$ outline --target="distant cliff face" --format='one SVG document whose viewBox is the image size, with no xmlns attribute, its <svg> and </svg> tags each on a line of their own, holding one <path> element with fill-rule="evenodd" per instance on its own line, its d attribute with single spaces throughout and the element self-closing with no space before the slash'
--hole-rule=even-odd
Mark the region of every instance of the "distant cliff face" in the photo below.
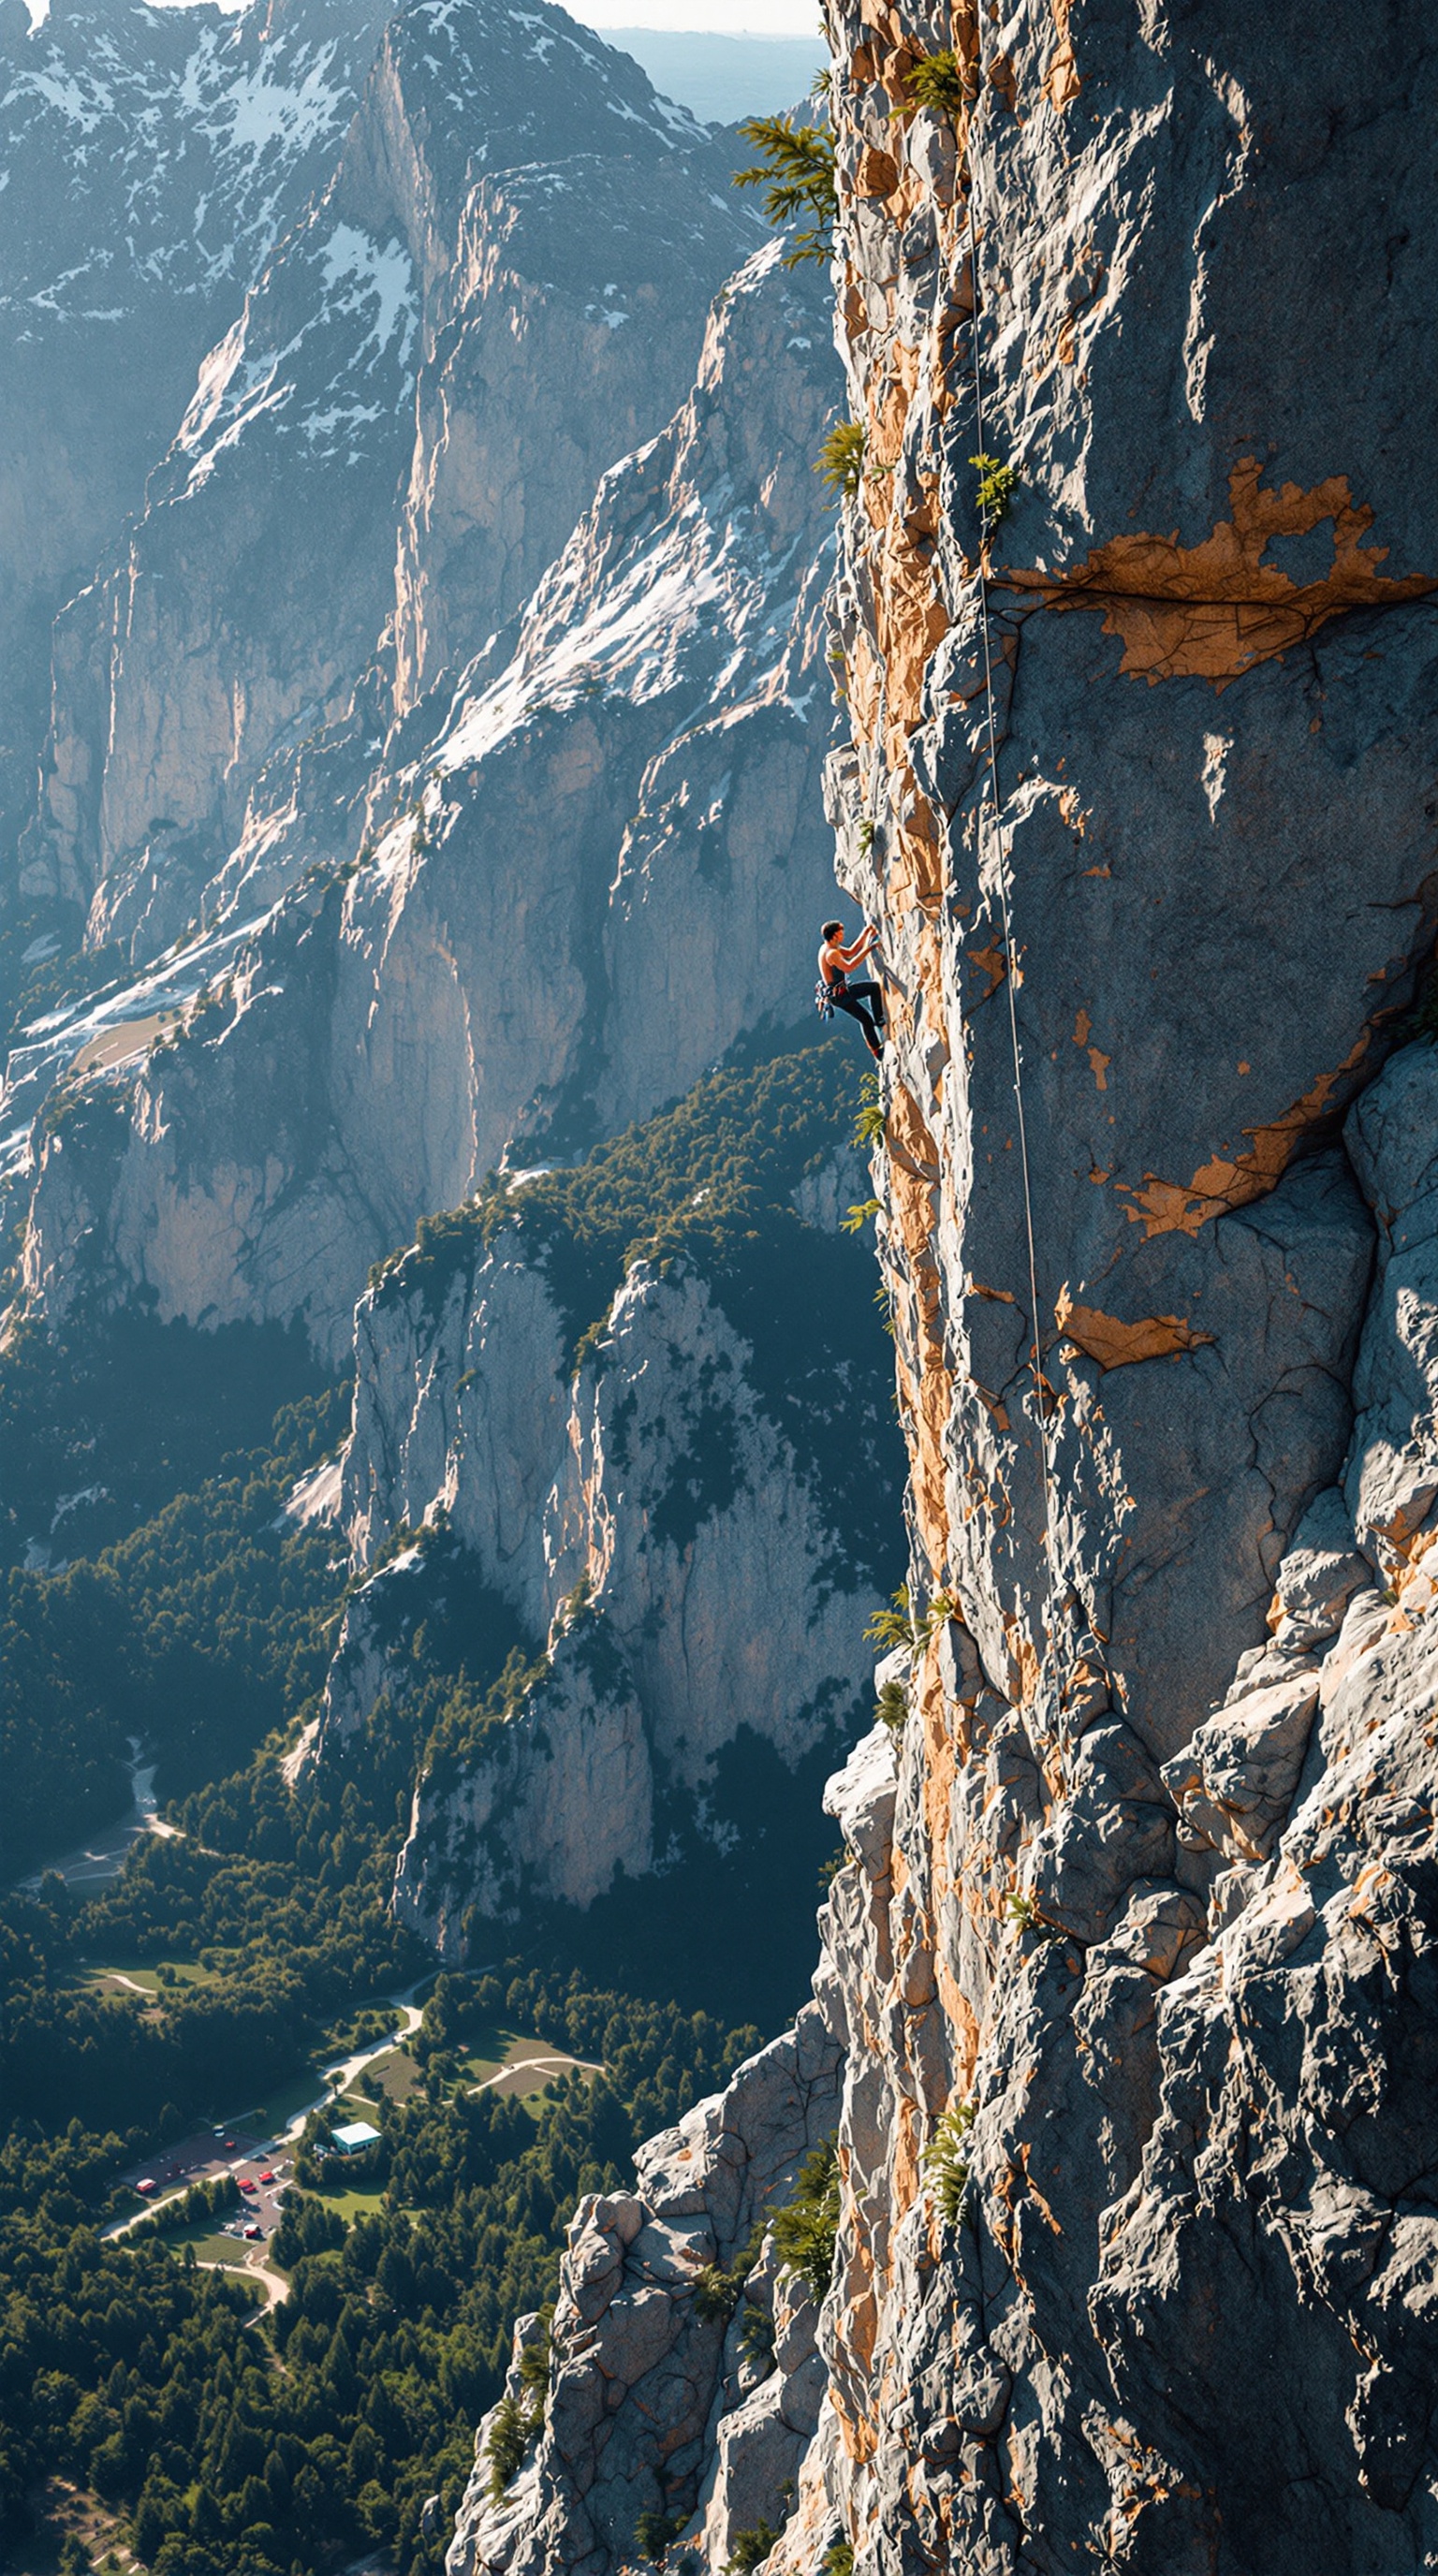
<svg viewBox="0 0 1438 2576">
<path fill-rule="evenodd" d="M 1146 2575 L 1295 2576 L 1316 2565 L 1406 2570 L 1437 2550 L 1429 2281 L 1437 2240 L 1433 1586 L 1436 1051 L 1404 1022 L 1433 954 L 1438 558 L 1420 316 L 1435 308 L 1429 114 L 1438 62 L 1426 17 L 1271 14 L 1022 7 L 1005 20 L 834 0 L 841 326 L 865 453 L 833 599 L 854 735 L 829 772 L 842 881 L 880 923 L 896 1021 L 876 1168 L 910 1466 L 913 1616 L 896 1748 L 877 1738 L 831 1792 L 851 1854 L 824 1909 L 817 1997 L 847 2060 L 837 2132 L 842 2213 L 818 2341 L 829 2383 L 801 2467 L 747 2437 L 749 2399 L 718 2387 L 704 2445 L 667 2465 L 658 2390 L 619 2367 L 619 2327 L 569 2335 L 555 2365 L 609 2391 L 578 2443 L 571 2398 L 501 2517 L 470 2504 L 452 2566 L 613 2565 L 624 2550 L 585 2505 L 585 2484 L 636 2455 L 708 2568 L 727 2563 L 731 2461 L 752 2462 L 741 2510 L 774 2576 L 810 2576 L 836 2542 L 860 2570 L 1117 2566 Z M 1360 366 L 1315 364 L 1317 312 L 1364 355 Z M 684 2335 L 695 2291 L 676 2267 L 663 2292 Z M 943 52 L 927 81 L 949 105 L 914 109 L 909 74 Z M 979 475 L 1012 498 L 984 529 Z"/>
<path fill-rule="evenodd" d="M 0 117 L 6 185 L 0 197 L 0 851 L 11 841 L 32 793 L 49 703 L 51 621 L 113 547 L 190 396 L 200 358 L 231 325 L 272 246 L 331 172 L 372 53 L 382 9 L 363 0 L 282 0 L 226 18 L 209 9 L 163 10 L 111 0 L 50 10 L 33 30 L 24 0 L 8 0 L 0 16 Z M 57 784 L 80 789 L 72 761 Z"/>
<path fill-rule="evenodd" d="M 161 1313 L 198 1322 L 302 1314 L 320 1347 L 341 1356 L 367 1268 L 435 1209 L 456 1206 L 500 1162 L 563 1159 L 683 1091 L 747 1029 L 791 1020 L 832 883 L 818 788 L 830 714 L 820 603 L 829 522 L 810 466 L 834 392 L 820 299 L 788 276 L 771 247 L 747 262 L 715 304 L 690 395 L 664 433 L 614 470 L 507 641 L 417 712 L 359 796 L 344 863 L 312 864 L 308 813 L 336 830 L 325 753 L 302 762 L 230 864 L 225 901 L 261 910 L 252 938 L 214 948 L 215 992 L 112 1096 L 96 1076 L 38 1133 L 26 1279 L 52 1315 L 81 1293 L 155 1296 Z M 54 1070 L 44 1047 L 33 1060 L 32 1097 Z"/>
<path fill-rule="evenodd" d="M 25 886 L 88 906 L 91 932 L 151 956 L 188 925 L 244 817 L 247 795 L 267 759 L 307 739 L 344 710 L 389 621 L 401 709 L 445 668 L 463 662 L 512 614 L 565 541 L 606 467 L 663 426 L 688 387 L 707 301 L 756 234 L 704 129 L 656 98 L 638 68 L 546 4 L 518 10 L 503 0 L 419 0 L 386 24 L 351 129 L 299 222 L 274 225 L 262 271 L 238 276 L 233 325 L 211 353 L 128 543 L 68 611 L 56 638 L 54 699 L 40 819 L 25 841 Z"/>
<path fill-rule="evenodd" d="M 690 1100 L 571 1174 L 493 1190 L 476 1206 L 423 1228 L 419 1244 L 387 1265 L 357 1310 L 355 1419 L 337 1505 L 359 1574 L 315 1729 L 294 1760 L 342 1766 L 382 1700 L 412 1730 L 414 1707 L 444 1708 L 418 1723 L 419 1782 L 395 1891 L 398 1911 L 453 1961 L 537 1904 L 587 1907 L 618 1880 L 679 1869 L 696 1836 L 721 1850 L 754 1823 L 735 1816 L 721 1775 L 738 1745 L 762 1748 L 789 1774 L 848 1745 L 872 1705 L 862 1627 L 892 1563 L 898 1459 L 866 1254 L 838 1236 L 832 1211 L 860 1187 L 846 1133 L 854 1084 L 844 1052 L 819 1043 L 701 1085 Z M 500 1688 L 487 1688 L 512 1637 L 527 1650 Z M 785 1286 L 804 1301 L 803 1329 L 782 1312 Z M 800 1212 L 829 1202 L 827 1224 Z"/>
</svg>

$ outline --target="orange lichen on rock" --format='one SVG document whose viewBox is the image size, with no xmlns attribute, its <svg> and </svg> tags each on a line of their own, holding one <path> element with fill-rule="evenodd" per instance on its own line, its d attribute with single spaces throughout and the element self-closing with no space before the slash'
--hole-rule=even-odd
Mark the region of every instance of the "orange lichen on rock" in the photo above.
<svg viewBox="0 0 1438 2576">
<path fill-rule="evenodd" d="M 1083 565 L 1060 575 L 1015 569 L 1000 576 L 1011 587 L 1038 594 L 1051 609 L 1087 608 L 1104 613 L 1104 631 L 1123 637 L 1122 671 L 1154 682 L 1177 677 L 1207 678 L 1220 690 L 1248 670 L 1303 643 L 1329 618 L 1355 608 L 1397 604 L 1438 591 L 1438 574 L 1389 578 L 1377 571 L 1388 550 L 1362 543 L 1374 523 L 1373 507 L 1354 503 L 1346 476 L 1335 475 L 1306 491 L 1293 483 L 1265 490 L 1258 461 L 1249 457 L 1234 467 L 1229 484 L 1232 516 L 1194 547 L 1149 533 L 1120 534 L 1091 552 Z M 1333 562 L 1321 579 L 1300 583 L 1262 558 L 1274 539 L 1308 534 L 1326 521 L 1332 522 Z"/>
<path fill-rule="evenodd" d="M 1076 64 L 1074 48 L 1069 24 L 1071 0 L 1051 0 L 1057 36 L 1056 48 L 1048 63 L 1041 86 L 1055 112 L 1062 114 L 1078 95 L 1082 85 Z"/>
<path fill-rule="evenodd" d="M 980 1002 L 987 1001 L 1003 981 L 1006 973 L 1006 957 L 996 937 L 985 948 L 971 949 L 966 952 L 971 962 L 988 976 L 989 980 L 984 991 L 979 997 Z"/>
<path fill-rule="evenodd" d="M 1066 1284 L 1056 1301 L 1055 1320 L 1063 1338 L 1105 1370 L 1174 1355 L 1213 1342 L 1213 1335 L 1194 1329 L 1185 1319 L 1170 1315 L 1147 1317 L 1130 1324 L 1095 1308 L 1072 1301 Z"/>
<path fill-rule="evenodd" d="M 1242 1131 L 1252 1139 L 1251 1152 L 1233 1157 L 1216 1156 L 1197 1171 L 1188 1185 L 1171 1184 L 1148 1172 L 1143 1190 L 1122 1182 L 1115 1186 L 1135 1202 L 1127 1212 L 1131 1221 L 1144 1223 L 1146 1239 L 1178 1230 L 1195 1236 L 1207 1222 L 1264 1197 L 1282 1177 L 1300 1138 L 1330 1109 L 1335 1088 L 1357 1067 L 1369 1048 L 1371 1033 L 1365 1030 L 1339 1069 L 1321 1076 L 1307 1094 L 1271 1124 Z"/>
<path fill-rule="evenodd" d="M 898 184 L 898 166 L 891 155 L 872 146 L 866 146 L 860 156 L 855 179 L 855 192 L 863 198 L 887 198 Z"/>
<path fill-rule="evenodd" d="M 915 1301 L 914 1357 L 918 1378 L 899 1351 L 900 1377 L 910 1417 L 909 1437 L 911 1482 L 919 1528 L 936 1576 L 945 1559 L 947 1538 L 945 1436 L 952 1396 L 950 1377 L 944 1362 L 938 1271 L 933 1250 L 933 1192 L 938 1171 L 938 1151 L 909 1092 L 897 1084 L 888 1116 L 891 1205 L 904 1257 L 904 1272 Z M 935 1180 L 918 1176 L 931 1170 Z"/>
<path fill-rule="evenodd" d="M 897 2099 L 891 2170 L 892 2180 L 893 2216 L 895 2223 L 906 2214 L 917 2198 L 921 2179 L 920 2146 L 916 2129 L 915 2106 L 901 2094 Z"/>
<path fill-rule="evenodd" d="M 1002 98 L 1012 113 L 1017 111 L 1017 84 L 1015 72 L 1011 60 L 1005 55 L 998 55 L 987 65 L 987 77 L 995 92 Z"/>
</svg>

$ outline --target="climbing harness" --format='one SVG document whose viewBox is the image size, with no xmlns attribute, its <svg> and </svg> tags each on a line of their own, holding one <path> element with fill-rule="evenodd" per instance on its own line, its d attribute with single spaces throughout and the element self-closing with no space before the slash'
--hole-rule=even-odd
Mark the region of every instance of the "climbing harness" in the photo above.
<svg viewBox="0 0 1438 2576">
<path fill-rule="evenodd" d="M 996 849 L 1019 1158 L 1027 1247 L 1032 1329 L 1030 1360 L 1038 1423 L 1047 1595 L 1046 1645 L 1040 1660 L 1040 1676 L 1057 1644 L 1055 1609 L 1058 1591 L 1054 1555 L 1052 1476 L 1045 1383 L 1041 1355 L 1035 1230 L 1022 1076 L 1023 1057 L 1017 1018 L 1015 965 L 998 754 L 988 600 L 987 529 L 981 539 L 978 566 L 979 598 L 985 681 L 989 795 Z M 985 452 L 980 336 L 979 238 L 976 171 L 971 147 L 967 156 L 970 182 L 968 204 L 972 309 L 970 333 L 978 452 Z M 983 95 L 982 66 L 979 62 L 979 96 Z"/>
<path fill-rule="evenodd" d="M 821 1021 L 830 1021 L 834 1016 L 836 992 L 844 990 L 843 984 L 834 985 L 821 977 L 815 986 L 814 1005 Z"/>
</svg>

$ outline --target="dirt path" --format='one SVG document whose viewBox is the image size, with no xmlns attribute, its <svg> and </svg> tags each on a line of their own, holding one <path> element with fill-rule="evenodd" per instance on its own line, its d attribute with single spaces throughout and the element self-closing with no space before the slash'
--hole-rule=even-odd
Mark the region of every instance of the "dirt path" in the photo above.
<svg viewBox="0 0 1438 2576">
<path fill-rule="evenodd" d="M 509 2083 L 512 2089 L 518 2089 L 515 2080 L 530 2072 L 542 2073 L 547 2080 L 557 2074 L 575 2069 L 593 2074 L 603 2071 L 602 2062 L 585 2061 L 565 2053 L 516 2059 L 497 2069 L 493 2075 L 482 2079 L 468 2088 L 473 2095 L 492 2089 L 498 2089 Z"/>
</svg>

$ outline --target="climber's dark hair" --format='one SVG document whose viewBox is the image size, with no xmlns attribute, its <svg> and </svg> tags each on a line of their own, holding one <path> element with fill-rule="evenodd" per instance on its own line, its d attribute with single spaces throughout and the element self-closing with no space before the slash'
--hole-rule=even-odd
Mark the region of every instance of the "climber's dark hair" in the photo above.
<svg viewBox="0 0 1438 2576">
<path fill-rule="evenodd" d="M 841 921 L 833 920 L 822 924 L 821 935 L 825 940 L 842 937 L 843 925 Z"/>
</svg>

